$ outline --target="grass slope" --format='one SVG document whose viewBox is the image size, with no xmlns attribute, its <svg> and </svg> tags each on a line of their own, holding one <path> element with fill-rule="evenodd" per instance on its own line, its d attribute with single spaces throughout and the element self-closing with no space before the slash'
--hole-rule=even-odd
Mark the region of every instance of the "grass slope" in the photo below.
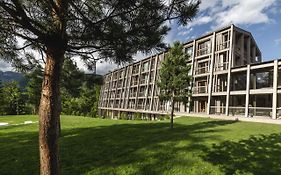
<svg viewBox="0 0 281 175">
<path fill-rule="evenodd" d="M 256 174 L 261 175 L 268 174 L 279 175 L 281 171 L 281 126 L 268 124 L 226 121 L 198 118 L 180 118 L 175 120 L 175 129 L 171 132 L 168 121 L 157 122 L 135 121 L 126 121 L 106 120 L 69 116 L 62 116 L 62 136 L 60 140 L 60 147 L 61 173 L 66 175 L 75 174 L 102 174 L 106 175 L 115 174 L 144 174 L 151 175 L 155 174 L 164 175 L 186 174 L 191 175 L 224 174 L 228 175 L 237 174 Z M 0 126 L 0 174 L 5 175 L 19 174 L 23 175 L 38 174 L 38 123 L 33 124 L 13 126 Z M 17 123 L 21 123 L 27 120 L 37 121 L 37 116 L 10 116 L 6 117 L 0 117 L 0 122 Z"/>
</svg>

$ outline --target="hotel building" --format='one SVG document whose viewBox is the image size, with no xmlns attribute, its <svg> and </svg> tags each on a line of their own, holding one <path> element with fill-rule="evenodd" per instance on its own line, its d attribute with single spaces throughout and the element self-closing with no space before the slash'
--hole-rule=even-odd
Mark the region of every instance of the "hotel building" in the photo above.
<svg viewBox="0 0 281 175">
<path fill-rule="evenodd" d="M 262 55 L 251 33 L 235 26 L 236 25 L 230 25 L 195 39 L 184 44 L 185 52 L 190 55 L 189 64 L 191 64 L 191 70 L 190 74 L 193 78 L 191 87 L 192 93 L 188 104 L 176 103 L 175 110 L 175 115 L 199 114 L 197 115 L 208 114 L 253 117 L 258 116 L 269 117 L 274 119 L 278 118 L 281 113 L 281 60 L 262 62 Z M 161 63 L 165 56 L 165 52 L 163 52 L 144 59 L 104 75 L 104 83 L 101 90 L 99 105 L 99 115 L 106 117 L 118 117 L 123 113 L 132 117 L 136 113 L 140 113 L 144 116 L 158 115 L 167 114 L 170 110 L 170 102 L 161 101 L 158 97 L 159 89 L 156 84 Z"/>
</svg>

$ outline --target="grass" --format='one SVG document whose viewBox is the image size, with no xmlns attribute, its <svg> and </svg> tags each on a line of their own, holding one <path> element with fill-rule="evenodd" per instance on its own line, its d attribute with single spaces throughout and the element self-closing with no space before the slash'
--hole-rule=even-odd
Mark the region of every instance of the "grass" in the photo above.
<svg viewBox="0 0 281 175">
<path fill-rule="evenodd" d="M 90 174 L 119 175 L 123 174 L 164 175 L 180 175 L 184 174 L 193 175 L 224 174 L 228 175 L 237 174 L 253 174 L 262 175 L 266 174 L 279 175 L 281 171 L 281 125 L 215 120 L 210 119 L 185 117 L 176 119 L 174 130 L 170 131 L 168 121 L 154 122 L 141 121 L 109 120 L 95 119 L 82 117 L 66 116 L 62 116 L 62 135 L 60 139 L 60 148 L 61 174 L 71 175 L 72 174 Z M 3 175 L 21 174 L 22 175 L 38 174 L 38 123 L 26 125 L 0 126 L 0 174 Z M 5 117 L 0 117 L 0 122 L 6 122 L 15 124 L 27 121 L 37 121 L 37 116 L 9 116 Z"/>
</svg>

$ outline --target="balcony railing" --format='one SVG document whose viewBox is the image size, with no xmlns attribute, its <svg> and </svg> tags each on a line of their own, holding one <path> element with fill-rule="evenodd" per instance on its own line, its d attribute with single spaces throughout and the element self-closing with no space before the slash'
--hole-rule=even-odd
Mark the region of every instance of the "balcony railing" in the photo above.
<svg viewBox="0 0 281 175">
<path fill-rule="evenodd" d="M 209 72 L 209 67 L 207 66 L 203 67 L 198 67 L 195 71 L 195 75 L 207 73 Z"/>
<path fill-rule="evenodd" d="M 225 106 L 211 106 L 210 109 L 210 113 L 213 114 L 225 114 L 225 110 L 226 112 L 225 108 L 226 110 Z"/>
<path fill-rule="evenodd" d="M 138 81 L 132 81 L 132 84 L 133 86 L 138 85 Z"/>
<path fill-rule="evenodd" d="M 149 79 L 142 79 L 141 81 L 140 79 L 140 84 L 147 84 L 148 80 Z"/>
<path fill-rule="evenodd" d="M 207 91 L 208 87 L 206 86 L 198 86 L 193 88 L 193 92 L 194 94 L 207 93 L 208 89 Z"/>
<path fill-rule="evenodd" d="M 124 93 L 118 93 L 120 94 L 116 94 L 116 98 L 122 98 L 123 94 Z"/>
<path fill-rule="evenodd" d="M 144 108 L 143 104 L 138 104 L 137 107 L 137 109 L 144 109 Z"/>
<path fill-rule="evenodd" d="M 249 116 L 259 116 L 268 117 L 272 117 L 272 108 L 266 107 L 249 107 Z"/>
<path fill-rule="evenodd" d="M 118 104 L 114 104 L 113 108 L 119 108 L 119 104 L 121 103 L 116 103 Z"/>
<path fill-rule="evenodd" d="M 138 93 L 134 92 L 130 92 L 130 95 L 128 96 L 132 97 L 136 97 L 136 94 Z"/>
<path fill-rule="evenodd" d="M 229 69 L 228 68 L 228 64 L 230 63 L 226 62 L 222 62 L 224 63 L 217 63 L 215 67 L 215 71 L 221 71 Z"/>
<path fill-rule="evenodd" d="M 139 92 L 139 97 L 145 97 L 145 92 Z"/>
<path fill-rule="evenodd" d="M 214 85 L 214 90 L 212 91 L 217 92 L 226 92 L 227 90 L 227 86 L 221 85 L 216 85 L 215 87 Z"/>
<path fill-rule="evenodd" d="M 221 43 L 217 45 L 216 46 L 216 51 L 223 50 L 229 48 L 230 44 L 230 41 L 226 41 Z"/>
<path fill-rule="evenodd" d="M 133 70 L 132 74 L 138 74 L 139 72 L 139 68 L 137 68 Z"/>
<path fill-rule="evenodd" d="M 197 56 L 201 56 L 204 55 L 212 53 L 211 52 L 211 48 L 210 47 L 207 47 L 199 49 L 197 51 Z"/>
<path fill-rule="evenodd" d="M 232 116 L 237 115 L 244 115 L 245 113 L 245 107 L 231 107 L 233 106 L 229 107 L 229 115 L 234 115 Z"/>
</svg>

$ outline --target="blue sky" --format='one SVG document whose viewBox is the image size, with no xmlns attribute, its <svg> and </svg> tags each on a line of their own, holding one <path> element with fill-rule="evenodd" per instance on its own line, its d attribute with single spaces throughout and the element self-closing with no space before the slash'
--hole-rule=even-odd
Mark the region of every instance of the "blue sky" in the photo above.
<svg viewBox="0 0 281 175">
<path fill-rule="evenodd" d="M 170 44 L 177 40 L 184 42 L 188 41 L 221 27 L 229 25 L 232 23 L 237 26 L 242 28 L 252 33 L 262 53 L 263 59 L 265 61 L 275 59 L 281 59 L 281 0 L 201 0 L 200 10 L 195 19 L 186 26 L 180 26 L 175 22 L 169 23 L 171 30 L 165 38 L 164 41 L 169 44 Z M 97 73 L 104 74 L 111 70 L 115 69 L 117 67 L 115 64 L 107 63 L 97 63 Z M 10 70 L 11 68 L 8 64 L 0 61 L 0 70 Z M 146 56 L 137 53 L 136 60 L 145 58 Z M 78 61 L 77 62 L 80 68 L 85 70 L 82 62 Z"/>
</svg>

